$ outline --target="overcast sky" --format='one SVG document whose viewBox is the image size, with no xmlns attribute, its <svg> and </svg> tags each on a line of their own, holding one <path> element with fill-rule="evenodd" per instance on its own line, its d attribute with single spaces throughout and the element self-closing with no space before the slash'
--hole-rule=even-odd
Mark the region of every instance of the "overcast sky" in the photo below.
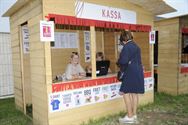
<svg viewBox="0 0 188 125">
<path fill-rule="evenodd" d="M 5 17 L 7 18 L 3 17 L 4 18 L 1 17 L 6 11 L 6 10 L 16 2 L 16 0 L 0 0 L 0 28 L 1 26 L 0 31 L 1 32 L 10 32 L 9 18 Z"/>
<path fill-rule="evenodd" d="M 169 18 L 183 15 L 187 15 L 188 13 L 188 0 L 165 0 L 165 2 L 177 10 L 179 11 L 167 14 L 160 15 L 160 17 Z M 17 0 L 0 0 L 0 15 L 3 16 L 1 15 L 5 13 L 3 12 L 6 12 L 7 9 L 14 4 Z M 9 19 L 10 18 L 4 18 L 0 17 L 0 32 L 10 32 Z"/>
</svg>

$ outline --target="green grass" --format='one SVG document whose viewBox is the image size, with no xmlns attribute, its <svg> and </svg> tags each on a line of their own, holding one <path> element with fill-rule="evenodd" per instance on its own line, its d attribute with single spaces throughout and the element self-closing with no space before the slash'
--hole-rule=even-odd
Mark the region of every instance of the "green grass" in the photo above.
<svg viewBox="0 0 188 125">
<path fill-rule="evenodd" d="M 154 103 L 139 107 L 138 111 L 138 115 L 140 123 L 139 125 L 188 125 L 188 94 L 186 95 L 173 96 L 162 93 L 155 93 L 154 97 L 155 101 Z M 98 119 L 94 120 L 90 120 L 86 123 L 82 123 L 82 125 L 120 125 L 118 121 L 119 118 L 124 116 L 127 113 L 125 112 L 121 112 L 118 114 L 116 114 L 108 116 Z"/>
<path fill-rule="evenodd" d="M 186 95 L 172 96 L 162 93 L 156 93 L 154 97 L 155 97 L 155 101 L 154 103 L 139 107 L 138 111 L 138 115 L 140 123 L 139 125 L 188 125 L 188 94 Z M 0 125 L 32 125 L 32 121 L 27 118 L 23 113 L 17 110 L 16 110 L 15 106 L 14 99 L 2 99 L 4 100 L 0 100 Z M 82 125 L 120 125 L 118 119 L 126 114 L 126 112 L 120 112 L 120 113 L 103 117 L 102 118 L 93 120 L 93 119 L 90 120 L 86 123 L 82 123 Z"/>
<path fill-rule="evenodd" d="M 4 99 L 0 100 L 0 125 L 31 125 L 31 120 L 30 120 L 21 112 L 17 110 L 16 111 L 14 100 L 13 98 L 9 99 Z"/>
</svg>

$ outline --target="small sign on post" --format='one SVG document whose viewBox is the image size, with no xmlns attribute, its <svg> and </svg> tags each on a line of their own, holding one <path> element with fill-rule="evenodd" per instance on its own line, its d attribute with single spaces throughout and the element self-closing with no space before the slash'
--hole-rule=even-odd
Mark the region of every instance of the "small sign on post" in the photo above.
<svg viewBox="0 0 188 125">
<path fill-rule="evenodd" d="M 156 31 L 151 31 L 149 36 L 149 40 L 150 44 L 155 44 L 155 35 Z"/>
<path fill-rule="evenodd" d="M 47 41 L 54 41 L 54 22 L 52 21 L 40 21 L 40 40 L 44 42 Z"/>
</svg>

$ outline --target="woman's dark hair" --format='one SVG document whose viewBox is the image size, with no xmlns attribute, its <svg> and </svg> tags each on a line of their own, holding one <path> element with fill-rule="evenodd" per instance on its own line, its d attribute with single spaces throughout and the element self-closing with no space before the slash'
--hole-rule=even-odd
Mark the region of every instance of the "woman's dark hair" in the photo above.
<svg viewBox="0 0 188 125">
<path fill-rule="evenodd" d="M 124 29 L 121 33 L 120 38 L 121 39 L 119 39 L 121 43 L 126 40 L 132 40 L 133 38 L 132 33 L 129 31 L 125 31 Z"/>
</svg>

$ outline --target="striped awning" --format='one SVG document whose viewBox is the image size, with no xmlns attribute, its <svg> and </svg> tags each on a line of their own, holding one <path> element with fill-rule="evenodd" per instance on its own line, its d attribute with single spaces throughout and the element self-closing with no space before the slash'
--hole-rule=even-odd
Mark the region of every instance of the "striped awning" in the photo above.
<svg viewBox="0 0 188 125">
<path fill-rule="evenodd" d="M 47 14 L 49 15 L 45 17 L 49 20 L 53 20 L 55 24 L 69 25 L 76 26 L 93 26 L 101 28 L 107 28 L 122 29 L 134 31 L 148 32 L 151 31 L 151 27 L 150 25 L 134 24 L 121 23 L 115 22 L 103 21 L 87 19 L 79 18 L 72 16 L 63 15 L 53 14 Z"/>
</svg>

